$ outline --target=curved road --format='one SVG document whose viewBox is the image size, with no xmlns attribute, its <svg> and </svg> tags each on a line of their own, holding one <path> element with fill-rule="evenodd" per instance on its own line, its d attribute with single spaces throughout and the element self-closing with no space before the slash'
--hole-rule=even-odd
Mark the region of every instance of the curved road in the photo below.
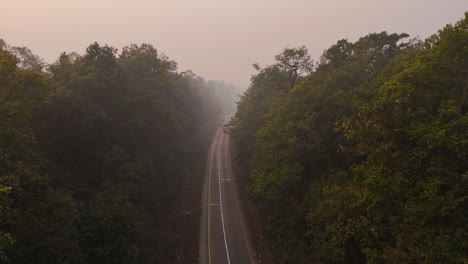
<svg viewBox="0 0 468 264">
<path fill-rule="evenodd" d="M 255 253 L 253 249 L 237 190 L 236 179 L 231 167 L 231 162 L 229 146 L 229 133 L 224 133 L 221 124 L 212 140 L 208 155 L 206 174 L 203 195 L 202 213 L 200 234 L 199 255 L 200 263 L 207 264 L 242 264 L 255 263 Z"/>
</svg>

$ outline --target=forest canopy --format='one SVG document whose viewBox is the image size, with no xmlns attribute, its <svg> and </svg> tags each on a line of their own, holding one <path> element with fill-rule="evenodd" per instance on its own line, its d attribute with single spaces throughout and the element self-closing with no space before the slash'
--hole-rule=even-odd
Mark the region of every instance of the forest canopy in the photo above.
<svg viewBox="0 0 468 264">
<path fill-rule="evenodd" d="M 183 182 L 194 156 L 202 149 L 218 119 L 221 110 L 212 88 L 207 87 L 204 80 L 195 74 L 177 73 L 177 63 L 163 56 L 150 44 L 125 46 L 119 53 L 114 47 L 92 43 L 83 55 L 64 53 L 51 65 L 47 65 L 27 48 L 13 47 L 1 40 L 0 47 L 0 263 L 155 263 L 164 259 L 168 253 L 157 222 L 160 214 L 164 214 Z"/>
<path fill-rule="evenodd" d="M 199 234 L 182 239 L 180 233 L 198 230 L 204 206 L 222 205 L 221 188 L 218 203 L 200 204 L 205 181 L 210 191 L 210 181 L 203 178 L 209 146 L 218 144 L 216 169 L 219 189 L 222 179 L 234 186 L 233 196 L 238 200 L 237 185 L 244 187 L 251 205 L 236 209 L 241 217 L 245 207 L 251 210 L 261 233 L 256 240 L 265 240 L 278 263 L 468 263 L 468 201 L 468 11 L 461 20 L 445 27 L 426 39 L 411 38 L 407 33 L 370 33 L 354 41 L 340 39 L 314 61 L 306 46 L 285 48 L 270 66 L 253 65 L 256 71 L 247 90 L 240 97 L 241 90 L 233 84 L 206 80 L 189 70 L 179 72 L 178 65 L 150 44 L 131 44 L 120 49 L 94 42 L 82 54 L 64 52 L 50 65 L 26 47 L 15 47 L 0 39 L 0 263 L 11 264 L 49 263 L 74 264 L 102 264 L 183 263 L 183 250 L 195 252 L 190 260 L 198 259 Z M 223 143 L 231 139 L 238 163 L 233 172 L 247 171 L 245 179 L 221 178 L 220 152 L 231 148 Z M 226 115 L 236 113 L 226 126 L 220 126 Z M 241 223 L 245 244 L 249 240 L 242 221 L 230 221 Z M 189 210 L 176 211 L 182 203 L 192 205 Z M 229 256 L 226 236 L 223 232 L 227 260 Z M 190 223 L 180 220 L 189 216 L 196 219 Z M 220 217 L 224 229 L 224 214 L 221 206 Z M 220 138 L 214 140 L 216 127 Z"/>
<path fill-rule="evenodd" d="M 448 25 L 424 41 L 409 39 L 407 34 L 371 33 L 353 42 L 344 39 L 338 41 L 323 53 L 319 61 L 310 68 L 311 62 L 304 47 L 286 49 L 276 57 L 277 63 L 262 68 L 255 64 L 258 73 L 252 77 L 252 83 L 239 102 L 236 115 L 231 121 L 233 139 L 238 151 L 238 159 L 249 171 L 249 197 L 257 209 L 268 242 L 280 263 L 464 263 L 468 261 L 466 232 L 467 228 L 468 152 L 468 12 L 464 18 L 453 25 Z M 299 72 L 302 64 L 308 67 Z"/>
</svg>

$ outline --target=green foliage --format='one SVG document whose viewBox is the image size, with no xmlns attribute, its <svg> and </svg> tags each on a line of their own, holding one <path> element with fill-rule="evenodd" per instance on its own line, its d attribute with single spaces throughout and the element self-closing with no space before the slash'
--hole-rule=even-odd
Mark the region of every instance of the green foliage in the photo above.
<svg viewBox="0 0 468 264">
<path fill-rule="evenodd" d="M 237 159 L 245 164 L 252 158 L 255 144 L 255 133 L 265 122 L 265 115 L 270 104 L 275 97 L 282 93 L 279 91 L 285 82 L 286 78 L 285 74 L 280 72 L 279 68 L 274 66 L 261 69 L 258 75 L 252 77 L 252 83 L 248 90 L 245 92 L 237 106 L 237 111 L 234 117 L 230 122 L 233 127 L 231 133 L 235 141 L 236 145 L 240 146 Z"/>
<path fill-rule="evenodd" d="M 371 262 L 410 262 L 421 258 L 428 263 L 461 263 L 467 260 L 462 248 L 467 246 L 462 234 L 466 227 L 466 215 L 464 204 L 467 196 L 466 189 L 467 140 L 468 118 L 466 105 L 468 54 L 462 47 L 468 44 L 467 24 L 468 14 L 466 18 L 453 26 L 449 25 L 424 43 L 424 49 L 407 60 L 404 68 L 398 69 L 381 85 L 375 88 L 376 94 L 369 107 L 360 108 L 358 114 L 360 118 L 356 120 L 353 131 L 348 134 L 351 140 L 359 143 L 358 148 L 359 154 L 366 156 L 367 160 L 355 167 L 355 185 L 367 194 L 361 203 L 367 208 L 368 227 L 374 230 L 373 234 L 366 237 L 361 246 Z M 362 236 L 362 230 L 358 230 L 356 236 Z"/>
<path fill-rule="evenodd" d="M 8 257 L 7 256 L 6 251 L 10 249 L 14 244 L 14 239 L 12 238 L 10 233 L 7 233 L 2 230 L 0 230 L 0 261 L 3 263 L 8 263 L 10 262 Z M 2 185 L 0 185 L 0 215 L 5 215 L 9 209 L 8 204 L 8 198 L 7 196 L 12 187 L 6 187 Z M 3 221 L 0 225 L 3 227 L 5 223 Z M 8 219 L 1 218 L 0 220 L 4 221 Z"/>
<path fill-rule="evenodd" d="M 76 221 L 78 214 L 76 202 L 72 196 L 63 191 L 53 191 L 48 181 L 33 184 L 40 184 L 43 186 L 36 186 L 42 189 L 34 190 L 31 185 L 20 188 L 21 192 L 18 198 L 12 206 L 15 222 L 11 229 L 16 241 L 15 246 L 10 253 L 14 263 L 31 263 L 35 262 L 44 263 L 80 263 L 81 257 L 81 250 L 78 244 L 76 225 Z"/>
<path fill-rule="evenodd" d="M 249 188 L 250 197 L 259 210 L 269 242 L 281 263 L 461 263 L 467 262 L 465 231 L 467 227 L 466 211 L 468 150 L 467 145 L 468 118 L 466 100 L 468 92 L 467 13 L 464 19 L 454 25 L 449 25 L 424 42 L 413 41 L 405 42 L 406 34 L 370 34 L 353 43 L 343 39 L 325 51 L 316 69 L 288 93 L 274 94 L 274 85 L 267 82 L 261 91 L 255 83 L 265 72 L 254 75 L 252 85 L 239 103 L 232 135 L 241 155 L 248 153 L 252 182 Z M 273 73 L 269 80 L 279 79 L 284 73 L 280 70 Z"/>
<path fill-rule="evenodd" d="M 84 263 L 110 263 L 114 264 L 121 263 L 137 263 L 140 253 L 137 244 L 137 235 L 140 229 L 139 224 L 132 206 L 124 192 L 114 187 L 103 191 L 92 198 L 88 206 L 85 210 L 80 220 L 79 229 L 81 240 L 81 245 L 86 255 L 84 259 Z"/>
<path fill-rule="evenodd" d="M 284 49 L 282 53 L 274 57 L 277 61 L 277 67 L 288 75 L 289 86 L 284 89 L 288 90 L 292 89 L 296 83 L 297 78 L 302 75 L 311 72 L 313 68 L 313 63 L 306 47 L 304 46 L 298 48 L 288 48 Z"/>
<path fill-rule="evenodd" d="M 176 63 L 159 54 L 155 48 L 148 44 L 127 46 L 119 55 L 116 49 L 96 43 L 89 46 L 83 56 L 63 53 L 56 62 L 49 66 L 47 74 L 42 72 L 41 60 L 26 48 L 12 48 L 1 40 L 0 55 L 0 263 L 141 263 L 165 254 L 154 249 L 159 248 L 156 222 L 175 194 L 190 161 L 190 154 L 201 146 L 196 141 L 210 133 L 219 111 L 214 98 L 202 79 L 194 74 L 180 74 L 176 72 Z M 199 125 L 203 120 L 207 126 Z"/>
</svg>

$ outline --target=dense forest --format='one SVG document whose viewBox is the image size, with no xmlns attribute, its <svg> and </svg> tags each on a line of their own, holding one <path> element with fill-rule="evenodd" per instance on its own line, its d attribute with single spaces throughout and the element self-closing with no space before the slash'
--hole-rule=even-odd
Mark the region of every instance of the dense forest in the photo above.
<svg viewBox="0 0 468 264">
<path fill-rule="evenodd" d="M 198 233 L 205 162 L 211 139 L 223 116 L 237 111 L 228 124 L 240 171 L 245 171 L 246 191 L 262 233 L 256 239 L 265 239 L 277 263 L 299 264 L 314 263 L 468 263 L 468 50 L 468 11 L 461 20 L 440 30 L 423 41 L 403 33 L 372 33 L 353 41 L 342 39 L 326 50 L 317 62 L 313 61 L 306 47 L 287 48 L 275 57 L 276 63 L 265 66 L 254 64 L 256 72 L 247 91 L 238 97 L 243 89 L 220 81 L 207 81 L 189 70 L 180 72 L 176 63 L 149 44 L 132 44 L 120 49 L 95 43 L 88 46 L 84 54 L 62 53 L 54 63 L 48 64 L 26 47 L 16 47 L 0 39 L 0 264 L 50 263 L 73 264 L 116 264 L 191 263 L 198 253 Z M 218 147 L 218 175 L 221 179 Z M 228 248 L 224 234 L 226 253 L 229 262 Z"/>
<path fill-rule="evenodd" d="M 262 68 L 257 63 L 253 66 L 259 71 L 253 77 L 249 88 L 240 99 L 236 114 L 230 123 L 238 160 L 248 170 L 248 193 L 260 219 L 266 238 L 279 263 L 468 263 L 467 217 L 468 165 L 468 12 L 455 25 L 448 25 L 426 40 L 410 39 L 407 34 L 371 33 L 353 42 L 342 39 L 325 51 L 317 63 L 313 63 L 305 47 L 287 48 L 276 57 L 276 63 Z"/>
<path fill-rule="evenodd" d="M 47 65 L 27 48 L 10 46 L 0 39 L 0 263 L 28 264 L 33 263 L 162 263 L 168 253 L 166 246 L 168 240 L 157 220 L 166 213 L 185 179 L 194 156 L 200 155 L 207 146 L 213 129 L 217 124 L 221 110 L 213 92 L 203 79 L 189 71 L 178 73 L 176 62 L 170 60 L 148 44 L 126 46 L 119 53 L 114 47 L 91 44 L 83 55 L 62 53 L 53 64 Z"/>
</svg>

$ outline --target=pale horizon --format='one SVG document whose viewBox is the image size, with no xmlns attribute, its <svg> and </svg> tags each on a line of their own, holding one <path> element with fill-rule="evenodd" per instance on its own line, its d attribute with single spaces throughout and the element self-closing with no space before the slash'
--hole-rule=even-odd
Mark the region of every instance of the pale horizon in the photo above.
<svg viewBox="0 0 468 264">
<path fill-rule="evenodd" d="M 207 80 L 219 80 L 246 88 L 249 84 L 250 76 L 256 72 L 251 66 L 255 62 L 262 66 L 273 63 L 274 56 L 286 47 L 307 46 L 313 59 L 317 60 L 323 51 L 340 39 L 346 39 L 353 41 L 369 33 L 385 31 L 392 33 L 408 33 L 412 37 L 425 38 L 435 33 L 447 24 L 451 24 L 462 18 L 464 12 L 468 10 L 468 1 L 457 0 L 445 1 L 438 0 L 392 1 L 369 0 L 349 1 L 340 0 L 328 1 L 268 1 L 264 0 L 254 1 L 241 0 L 235 1 L 186 0 L 158 1 L 92 1 L 88 0 L 78 1 L 49 0 L 37 1 L 6 1 L 2 3 L 3 11 L 0 17 L 0 37 L 10 44 L 16 46 L 26 46 L 48 63 L 54 62 L 62 52 L 76 52 L 82 55 L 88 45 L 95 42 L 112 46 L 119 49 L 132 43 L 149 43 L 173 60 L 177 61 L 179 71 L 191 70 Z"/>
</svg>

